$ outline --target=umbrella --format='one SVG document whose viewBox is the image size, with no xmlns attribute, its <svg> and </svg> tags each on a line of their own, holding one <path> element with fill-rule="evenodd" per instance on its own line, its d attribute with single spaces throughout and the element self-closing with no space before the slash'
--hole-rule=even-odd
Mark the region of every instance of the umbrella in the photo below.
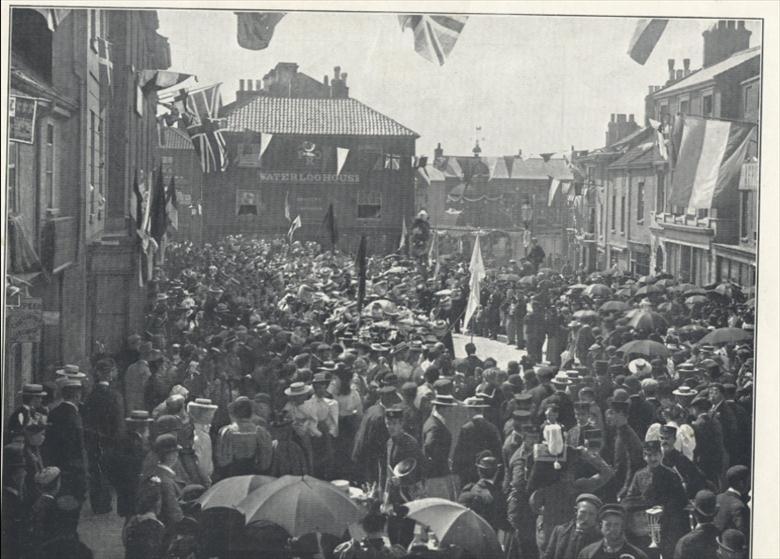
<svg viewBox="0 0 780 559">
<path fill-rule="evenodd" d="M 709 302 L 709 300 L 706 296 L 702 295 L 693 295 L 686 298 L 685 302 L 689 305 L 702 304 Z"/>
<path fill-rule="evenodd" d="M 572 316 L 577 319 L 589 319 L 598 318 L 599 316 L 598 312 L 591 310 L 586 309 L 577 311 Z"/>
<path fill-rule="evenodd" d="M 612 290 L 607 286 L 603 284 L 597 283 L 588 286 L 584 291 L 584 294 L 590 297 L 608 297 L 612 295 Z"/>
<path fill-rule="evenodd" d="M 538 274 L 545 275 L 553 275 L 557 273 L 553 269 L 545 267 L 538 269 Z"/>
<path fill-rule="evenodd" d="M 276 477 L 257 475 L 245 475 L 226 478 L 216 483 L 203 493 L 198 501 L 201 505 L 202 510 L 219 507 L 235 508 L 251 493 L 255 490 L 277 479 Z"/>
<path fill-rule="evenodd" d="M 394 266 L 387 270 L 386 274 L 404 274 L 408 272 L 408 269 L 402 266 Z"/>
<path fill-rule="evenodd" d="M 689 283 L 682 283 L 673 286 L 669 288 L 669 291 L 678 292 L 684 292 L 690 289 L 693 289 L 697 287 L 693 284 Z"/>
<path fill-rule="evenodd" d="M 635 293 L 635 296 L 642 296 L 662 294 L 665 290 L 663 288 L 653 285 L 645 285 L 637 290 Z"/>
<path fill-rule="evenodd" d="M 683 291 L 683 295 L 687 297 L 694 295 L 707 295 L 707 291 L 702 288 L 693 286 L 695 287 L 687 289 Z"/>
<path fill-rule="evenodd" d="M 626 355 L 637 354 L 652 358 L 658 357 L 665 358 L 669 356 L 669 350 L 664 344 L 651 340 L 635 340 L 622 345 L 618 351 L 622 352 Z"/>
<path fill-rule="evenodd" d="M 623 312 L 629 309 L 630 307 L 628 304 L 622 301 L 613 300 L 600 305 L 602 306 L 598 309 L 602 312 Z"/>
<path fill-rule="evenodd" d="M 672 278 L 666 278 L 658 280 L 654 284 L 655 286 L 667 288 L 671 287 L 676 285 L 677 281 Z"/>
<path fill-rule="evenodd" d="M 745 302 L 745 306 L 750 307 L 755 307 L 755 298 L 750 298 Z"/>
<path fill-rule="evenodd" d="M 633 296 L 634 292 L 630 287 L 625 287 L 616 291 L 615 295 L 622 297 L 626 297 L 628 298 Z"/>
<path fill-rule="evenodd" d="M 753 339 L 753 333 L 739 328 L 719 328 L 712 331 L 699 340 L 698 344 L 713 344 L 736 343 Z"/>
<path fill-rule="evenodd" d="M 567 288 L 571 291 L 579 290 L 583 290 L 589 287 L 585 284 L 577 283 L 578 284 L 571 285 Z"/>
<path fill-rule="evenodd" d="M 499 559 L 504 556 L 496 534 L 492 528 L 481 516 L 464 506 L 449 500 L 438 498 L 425 498 L 406 503 L 408 510 L 407 517 L 429 528 L 437 537 L 442 546 L 455 545 L 475 557 Z"/>
<path fill-rule="evenodd" d="M 359 521 L 365 512 L 345 494 L 332 484 L 307 475 L 301 476 L 286 475 L 254 491 L 237 506 L 238 510 L 244 513 L 247 524 L 261 520 L 273 522 L 284 528 L 294 538 L 310 533 L 325 533 L 341 536 L 348 529 L 349 525 Z"/>
<path fill-rule="evenodd" d="M 601 272 L 591 272 L 593 273 L 589 274 L 588 279 L 595 282 L 599 282 L 603 280 L 605 276 L 605 274 Z"/>
<path fill-rule="evenodd" d="M 682 306 L 677 303 L 673 302 L 667 302 L 659 305 L 657 310 L 667 313 L 678 313 L 684 310 Z"/>
<path fill-rule="evenodd" d="M 633 315 L 629 323 L 630 326 L 636 330 L 655 330 L 667 327 L 667 321 L 661 314 L 651 311 L 642 311 Z"/>
<path fill-rule="evenodd" d="M 647 284 L 651 284 L 655 283 L 656 279 L 655 276 L 649 275 L 644 275 L 646 276 L 641 276 L 637 281 L 638 283 Z"/>
</svg>

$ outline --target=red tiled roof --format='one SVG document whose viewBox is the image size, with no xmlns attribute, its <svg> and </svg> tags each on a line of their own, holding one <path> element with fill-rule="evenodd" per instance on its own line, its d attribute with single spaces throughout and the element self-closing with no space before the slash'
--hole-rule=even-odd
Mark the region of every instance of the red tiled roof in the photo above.
<svg viewBox="0 0 780 559">
<path fill-rule="evenodd" d="M 192 150 L 194 149 L 191 141 L 187 133 L 177 128 L 171 127 L 161 127 L 160 132 L 160 143 L 159 148 L 164 149 Z"/>
<path fill-rule="evenodd" d="M 360 102 L 351 98 L 324 99 L 310 98 L 259 97 L 225 115 L 227 122 L 227 129 L 235 132 L 252 131 L 273 134 L 308 135 L 383 136 L 405 136 L 420 137 L 415 132 Z"/>
</svg>

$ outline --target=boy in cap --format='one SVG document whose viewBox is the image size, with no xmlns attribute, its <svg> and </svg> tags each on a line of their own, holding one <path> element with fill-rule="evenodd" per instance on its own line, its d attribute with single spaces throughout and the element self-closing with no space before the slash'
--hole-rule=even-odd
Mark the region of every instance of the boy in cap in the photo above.
<svg viewBox="0 0 780 559">
<path fill-rule="evenodd" d="M 582 549 L 576 557 L 578 559 L 648 559 L 645 553 L 628 542 L 625 535 L 626 519 L 626 512 L 620 504 L 607 504 L 601 507 L 599 514 L 599 523 L 602 539 L 591 544 Z"/>
<path fill-rule="evenodd" d="M 466 504 L 486 520 L 497 533 L 501 530 L 506 531 L 511 528 L 507 520 L 506 499 L 502 492 L 498 481 L 501 471 L 501 466 L 498 460 L 488 449 L 476 455 L 475 462 L 478 478 L 476 482 L 465 485 L 462 490 L 458 499 L 461 504 Z"/>
<path fill-rule="evenodd" d="M 161 503 L 159 518 L 169 533 L 183 517 L 183 513 L 179 501 L 184 484 L 176 475 L 173 468 L 178 461 L 180 447 L 176 435 L 169 433 L 158 436 L 154 442 L 153 449 L 159 461 L 152 471 L 146 474 L 138 490 L 139 499 L 143 497 L 147 491 L 151 490 L 151 486 L 159 484 Z"/>
</svg>

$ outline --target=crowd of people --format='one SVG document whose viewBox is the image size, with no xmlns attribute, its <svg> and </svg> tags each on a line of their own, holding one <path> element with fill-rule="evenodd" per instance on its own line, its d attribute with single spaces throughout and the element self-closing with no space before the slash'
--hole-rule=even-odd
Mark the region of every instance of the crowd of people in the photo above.
<svg viewBox="0 0 780 559">
<path fill-rule="evenodd" d="M 436 266 L 400 255 L 370 258 L 363 273 L 348 254 L 321 250 L 318 244 L 236 236 L 198 247 L 187 242 L 170 244 L 151 284 L 146 326 L 115 353 L 97 351 L 87 371 L 67 364 L 46 373 L 41 384 L 24 385 L 20 406 L 7 417 L 3 472 L 3 555 L 10 557 L 90 557 L 90 551 L 77 535 L 81 511 L 87 500 L 94 514 L 116 513 L 125 519 L 123 538 L 127 558 L 243 557 L 205 521 L 198 499 L 212 484 L 237 475 L 308 475 L 345 485 L 367 508 L 362 537 L 318 540 L 255 536 L 246 555 L 276 557 L 467 557 L 469 552 L 433 542 L 407 514 L 406 503 L 425 497 L 447 498 L 476 512 L 492 526 L 508 559 L 665 558 L 737 559 L 748 557 L 753 385 L 752 303 L 738 286 L 727 284 L 703 289 L 662 274 L 641 278 L 615 270 L 587 275 L 541 269 L 539 260 L 489 265 L 480 293 L 480 309 L 469 325 L 460 324 L 469 295 L 469 264 L 460 257 L 443 258 Z M 451 333 L 466 330 L 527 350 L 521 359 L 502 364 L 466 343 L 465 356 L 456 359 Z"/>
</svg>

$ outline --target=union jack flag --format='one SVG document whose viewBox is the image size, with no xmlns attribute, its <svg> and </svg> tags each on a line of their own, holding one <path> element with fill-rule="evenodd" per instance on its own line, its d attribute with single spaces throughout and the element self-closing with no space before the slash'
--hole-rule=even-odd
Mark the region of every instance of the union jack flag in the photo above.
<svg viewBox="0 0 780 559">
<path fill-rule="evenodd" d="M 200 157 L 202 169 L 206 173 L 214 171 L 225 171 L 228 165 L 225 141 L 222 132 L 226 131 L 224 124 L 224 119 L 219 119 L 218 115 L 221 108 L 221 96 L 219 90 L 220 84 L 197 91 L 189 93 L 186 100 L 187 122 L 187 129 L 194 147 Z"/>
<path fill-rule="evenodd" d="M 398 16 L 402 31 L 407 28 L 413 29 L 415 51 L 429 61 L 443 65 L 454 47 L 467 20 L 467 16 L 447 15 L 425 15 L 403 14 Z"/>
</svg>

